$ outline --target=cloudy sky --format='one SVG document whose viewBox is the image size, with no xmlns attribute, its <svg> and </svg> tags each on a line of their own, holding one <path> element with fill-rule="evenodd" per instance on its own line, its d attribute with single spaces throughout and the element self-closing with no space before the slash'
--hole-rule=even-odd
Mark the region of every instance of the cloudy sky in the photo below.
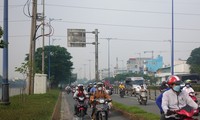
<svg viewBox="0 0 200 120">
<path fill-rule="evenodd" d="M 154 58 L 158 55 L 163 56 L 165 64 L 170 64 L 171 55 L 170 54 L 171 47 L 169 42 L 172 38 L 172 0 L 45 0 L 45 10 L 46 22 L 49 22 L 49 18 L 59 19 L 63 20 L 53 20 L 51 23 L 55 31 L 50 44 L 66 47 L 72 56 L 75 70 L 72 72 L 77 72 L 79 78 L 85 77 L 89 78 L 89 66 L 91 67 L 92 77 L 94 77 L 94 50 L 95 52 L 94 46 L 89 44 L 84 48 L 77 48 L 67 47 L 67 29 L 86 29 L 87 32 L 91 32 L 98 28 L 99 34 L 99 69 L 108 68 L 108 40 L 105 38 L 111 38 L 110 43 L 110 64 L 111 68 L 116 67 L 116 58 L 118 58 L 118 67 L 126 67 L 126 61 L 130 58 L 137 58 L 141 53 L 141 57 L 151 57 L 150 53 L 144 53 L 144 51 L 154 51 Z M 200 46 L 199 38 L 200 38 L 200 0 L 174 0 L 174 22 L 175 60 L 180 59 L 186 60 L 189 56 L 192 50 Z M 25 54 L 29 52 L 31 24 L 31 18 L 27 17 L 24 13 L 28 13 L 28 6 L 23 10 L 24 5 L 28 0 L 9 0 L 9 78 L 20 77 L 23 76 L 13 70 L 15 67 L 19 67 L 24 60 Z M 0 26 L 3 26 L 3 0 L 0 0 Z M 94 42 L 94 34 L 87 33 L 87 42 Z M 2 54 L 3 50 L 0 49 L 0 73 L 2 76 Z M 42 13 L 42 0 L 38 0 L 38 13 Z M 42 39 L 38 39 L 36 43 L 36 47 L 42 47 Z M 45 45 L 48 45 L 48 36 L 45 39 Z M 40 29 L 37 34 L 38 35 L 42 34 L 41 33 Z"/>
</svg>

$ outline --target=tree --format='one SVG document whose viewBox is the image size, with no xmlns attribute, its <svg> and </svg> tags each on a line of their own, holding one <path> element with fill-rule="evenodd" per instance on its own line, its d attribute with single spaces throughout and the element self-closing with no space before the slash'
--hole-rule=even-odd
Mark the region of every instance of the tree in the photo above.
<svg viewBox="0 0 200 120">
<path fill-rule="evenodd" d="M 3 33 L 2 27 L 0 25 L 0 39 L 2 37 Z"/>
<path fill-rule="evenodd" d="M 44 72 L 47 73 L 48 73 L 48 55 L 50 55 L 50 75 L 51 86 L 57 86 L 60 82 L 69 80 L 71 78 L 72 72 L 71 72 L 73 64 L 70 60 L 72 57 L 68 51 L 67 53 L 67 49 L 63 47 L 57 46 L 46 46 L 44 47 L 45 51 L 45 61 L 45 65 Z M 35 62 L 36 72 L 41 72 L 42 64 L 42 48 L 38 48 L 35 54 Z M 50 54 L 49 53 L 50 50 Z"/>
<path fill-rule="evenodd" d="M 196 73 L 200 74 L 200 47 L 198 48 L 196 48 L 193 50 L 192 51 L 189 58 L 187 60 L 187 64 L 191 65 L 190 66 L 190 73 Z"/>
<path fill-rule="evenodd" d="M 72 69 L 73 63 L 70 61 L 72 57 L 69 52 L 68 52 L 66 48 L 58 46 L 45 46 L 44 49 L 44 61 L 45 65 L 44 72 L 46 74 L 48 74 L 49 70 L 49 54 L 50 56 L 50 77 L 51 87 L 57 87 L 59 83 L 68 82 L 70 81 L 72 73 Z M 40 47 L 39 49 L 38 47 L 35 53 L 35 64 L 34 68 L 36 73 L 41 73 L 42 65 L 42 48 Z M 25 60 L 28 61 L 28 55 L 27 53 L 26 56 Z M 49 76 L 48 77 L 49 79 Z"/>
<path fill-rule="evenodd" d="M 5 44 L 4 46 L 4 41 L 0 39 L 0 44 L 0 48 L 4 48 Z M 3 33 L 2 27 L 0 25 L 0 38 L 2 37 Z"/>
</svg>

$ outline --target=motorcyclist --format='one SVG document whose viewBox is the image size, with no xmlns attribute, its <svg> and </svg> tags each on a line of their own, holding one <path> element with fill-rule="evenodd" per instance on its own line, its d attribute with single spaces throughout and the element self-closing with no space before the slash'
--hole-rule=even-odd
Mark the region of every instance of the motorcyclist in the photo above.
<svg viewBox="0 0 200 120">
<path fill-rule="evenodd" d="M 145 89 L 143 85 L 141 85 L 141 88 L 139 92 L 139 100 L 142 100 L 142 97 L 145 97 L 141 94 L 143 94 L 144 92 L 147 93 L 147 90 L 146 87 Z M 147 94 L 146 94 L 145 98 L 146 97 L 147 100 Z"/>
<path fill-rule="evenodd" d="M 121 81 L 119 86 L 118 87 L 121 94 L 121 91 L 125 89 L 125 87 L 123 83 Z"/>
<path fill-rule="evenodd" d="M 93 87 L 92 83 L 89 83 L 87 90 L 87 91 L 89 94 L 92 87 Z"/>
<path fill-rule="evenodd" d="M 168 87 L 167 83 L 168 82 L 164 81 L 160 84 L 162 85 L 159 87 L 160 92 L 163 93 Z"/>
<path fill-rule="evenodd" d="M 175 116 L 174 115 L 176 110 L 179 110 L 184 107 L 188 105 L 192 108 L 195 109 L 199 108 L 198 107 L 198 103 L 197 105 L 192 99 L 186 92 L 182 92 L 181 89 L 180 82 L 180 78 L 177 76 L 172 76 L 174 75 L 170 76 L 169 77 L 167 81 L 167 83 L 169 86 L 171 88 L 163 93 L 162 102 L 162 108 L 164 112 L 165 116 L 165 119 L 168 120 L 173 120 Z"/>
<path fill-rule="evenodd" d="M 187 80 L 185 84 L 185 87 L 183 87 L 182 91 L 184 91 L 188 93 L 189 94 L 194 94 L 194 91 L 192 87 L 191 86 L 191 81 L 189 80 Z"/>
<path fill-rule="evenodd" d="M 159 89 L 160 89 L 161 94 L 156 98 L 156 103 L 158 107 L 160 110 L 160 120 L 165 120 L 165 114 L 164 114 L 161 104 L 162 106 L 162 101 L 163 93 L 168 90 L 169 90 L 169 89 L 168 85 L 164 85 L 168 83 L 166 82 L 162 82 L 162 84 Z M 161 86 L 162 86 L 162 87 L 161 88 Z M 163 88 L 163 86 L 164 86 L 164 87 Z"/>
<path fill-rule="evenodd" d="M 71 90 L 71 88 L 68 84 L 65 88 L 65 92 L 66 91 L 69 93 Z"/>
<path fill-rule="evenodd" d="M 95 110 L 95 106 L 96 104 L 95 99 L 103 98 L 108 100 L 111 101 L 111 97 L 103 90 L 103 83 L 102 82 L 98 82 L 97 85 L 97 90 L 95 92 L 90 98 L 91 103 L 93 107 L 92 108 L 92 112 L 91 116 L 94 120 L 95 115 L 94 117 Z M 111 102 L 110 105 L 111 107 Z"/>
<path fill-rule="evenodd" d="M 94 86 L 90 89 L 90 93 L 91 95 L 94 94 L 97 88 L 96 82 L 92 85 Z"/>
<path fill-rule="evenodd" d="M 88 98 L 88 94 L 86 90 L 84 90 L 83 85 L 84 84 L 80 84 L 76 87 L 78 87 L 78 91 L 77 89 L 73 96 L 73 97 L 76 101 L 78 97 L 83 96 L 87 99 Z M 78 102 L 79 101 L 75 102 L 74 107 L 74 115 L 77 115 L 78 112 L 77 107 Z M 85 111 L 87 114 L 87 101 L 85 101 L 85 105 L 86 111 Z"/>
</svg>

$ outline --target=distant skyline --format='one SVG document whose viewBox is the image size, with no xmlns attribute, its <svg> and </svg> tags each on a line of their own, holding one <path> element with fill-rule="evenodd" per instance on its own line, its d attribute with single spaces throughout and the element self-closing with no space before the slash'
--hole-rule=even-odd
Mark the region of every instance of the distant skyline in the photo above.
<svg viewBox="0 0 200 120">
<path fill-rule="evenodd" d="M 154 58 L 158 55 L 163 56 L 164 64 L 170 64 L 171 57 L 170 53 L 171 49 L 170 41 L 172 37 L 172 32 L 171 27 L 172 21 L 171 17 L 172 5 L 172 0 L 83 0 L 45 0 L 45 14 L 46 18 L 45 22 L 48 23 L 50 18 L 58 19 L 62 19 L 61 21 L 55 20 L 50 23 L 54 29 L 54 34 L 51 38 L 51 44 L 55 45 L 59 45 L 66 48 L 71 55 L 75 70 L 72 72 L 77 72 L 79 78 L 83 78 L 85 75 L 89 80 L 89 67 L 91 67 L 91 78 L 94 78 L 94 46 L 88 43 L 85 48 L 77 48 L 67 47 L 67 29 L 86 29 L 86 31 L 91 32 L 98 28 L 99 34 L 99 69 L 108 69 L 108 40 L 105 38 L 111 38 L 110 43 L 110 67 L 114 68 L 116 65 L 116 58 L 118 58 L 118 63 L 119 67 L 125 67 L 126 61 L 130 58 L 138 58 L 140 53 L 142 57 L 152 57 L 151 53 L 144 53 L 144 51 L 154 51 Z M 174 22 L 175 60 L 181 59 L 186 60 L 193 49 L 200 47 L 199 35 L 200 27 L 200 0 L 174 0 Z M 28 1 L 26 0 L 9 0 L 9 54 L 9 78 L 17 77 L 22 78 L 22 75 L 14 71 L 14 67 L 19 67 L 24 60 L 25 54 L 29 53 L 31 24 L 31 18 L 27 17 L 23 12 L 23 7 L 26 14 L 28 13 L 28 7 L 23 5 Z M 4 0 L 0 0 L 0 26 L 3 26 L 3 4 Z M 2 75 L 3 54 L 3 50 L 0 48 L 0 75 Z M 87 42 L 94 42 L 94 34 L 86 34 Z M 42 37 L 36 41 L 36 48 L 42 47 Z M 42 12 L 42 0 L 38 0 L 38 13 Z M 45 45 L 48 45 L 48 37 L 45 37 Z M 41 30 L 38 30 L 37 35 L 41 35 Z M 48 32 L 48 27 L 46 27 L 44 31 Z M 31 5 L 30 7 L 30 13 L 31 11 Z"/>
</svg>

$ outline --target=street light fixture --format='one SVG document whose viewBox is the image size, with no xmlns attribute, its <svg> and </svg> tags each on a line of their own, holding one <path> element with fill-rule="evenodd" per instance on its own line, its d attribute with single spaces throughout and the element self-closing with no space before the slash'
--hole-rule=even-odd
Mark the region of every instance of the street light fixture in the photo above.
<svg viewBox="0 0 200 120">
<path fill-rule="evenodd" d="M 110 40 L 114 39 L 118 39 L 116 38 L 101 38 L 99 39 L 104 39 L 108 40 L 108 78 L 110 78 L 110 72 L 111 74 L 110 69 Z"/>
<path fill-rule="evenodd" d="M 52 31 L 52 35 L 50 32 L 49 37 L 49 47 L 48 60 L 48 78 L 50 81 L 50 74 L 51 76 L 50 72 L 51 74 L 50 70 L 51 72 L 50 65 L 50 43 L 51 37 L 53 34 L 52 30 L 51 33 Z M 49 24 L 50 30 L 52 29 L 51 22 L 57 20 L 61 20 L 63 19 L 59 19 L 49 18 Z"/>
</svg>

